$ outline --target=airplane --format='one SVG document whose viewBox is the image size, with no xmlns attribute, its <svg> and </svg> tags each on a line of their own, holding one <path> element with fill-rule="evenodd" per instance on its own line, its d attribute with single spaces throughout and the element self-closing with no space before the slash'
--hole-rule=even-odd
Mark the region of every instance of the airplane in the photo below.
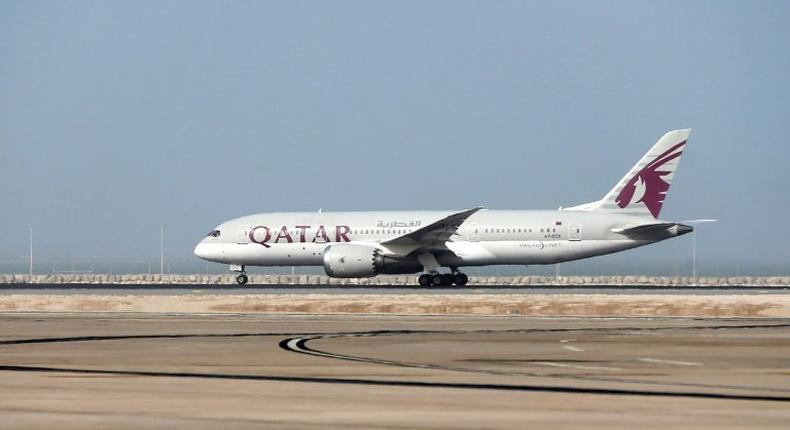
<svg viewBox="0 0 790 430">
<path fill-rule="evenodd" d="M 598 201 L 556 210 L 489 210 L 479 207 L 456 211 L 376 211 L 303 213 L 293 212 L 256 214 L 229 220 L 214 228 L 193 250 L 201 259 L 230 265 L 230 270 L 237 273 L 236 282 L 241 285 L 247 284 L 246 266 L 322 266 L 328 276 L 338 278 L 374 277 L 380 274 L 418 274 L 417 283 L 422 286 L 466 285 L 470 278 L 459 270 L 464 267 L 499 265 L 548 265 L 614 253 L 658 242 L 692 232 L 694 227 L 682 223 L 660 220 L 659 215 L 690 134 L 690 129 L 669 131 Z M 440 268 L 449 268 L 441 274 Z"/>
</svg>

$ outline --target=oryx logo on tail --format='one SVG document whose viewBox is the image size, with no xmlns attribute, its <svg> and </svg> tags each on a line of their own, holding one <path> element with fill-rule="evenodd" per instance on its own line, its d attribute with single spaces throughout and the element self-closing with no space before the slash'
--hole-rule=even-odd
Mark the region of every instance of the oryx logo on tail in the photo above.
<svg viewBox="0 0 790 430">
<path fill-rule="evenodd" d="M 628 181 L 619 194 L 616 199 L 617 205 L 621 208 L 625 208 L 633 203 L 644 203 L 652 215 L 657 218 L 665 199 L 670 186 L 669 182 L 665 181 L 664 177 L 674 172 L 671 170 L 661 170 L 661 167 L 673 160 L 681 156 L 683 147 L 687 141 L 682 141 L 661 154 L 639 171 Z"/>
<path fill-rule="evenodd" d="M 636 216 L 652 216 L 654 220 L 658 218 L 688 140 L 691 129 L 681 129 L 671 131 L 663 135 L 656 143 L 616 184 L 603 198 L 597 201 L 568 208 L 565 210 L 609 211 L 613 211 Z"/>
</svg>

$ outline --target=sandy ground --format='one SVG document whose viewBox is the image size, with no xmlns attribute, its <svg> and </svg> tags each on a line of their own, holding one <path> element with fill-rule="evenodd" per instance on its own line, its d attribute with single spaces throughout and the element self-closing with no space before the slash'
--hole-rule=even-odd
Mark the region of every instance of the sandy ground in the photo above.
<svg viewBox="0 0 790 430">
<path fill-rule="evenodd" d="M 453 294 L 439 295 L 331 294 L 235 295 L 231 294 L 129 295 L 8 294 L 0 296 L 0 311 L 26 312 L 31 311 L 62 312 L 147 312 L 204 313 L 280 313 L 331 314 L 468 315 L 578 316 L 654 316 L 717 317 L 790 317 L 790 295 L 715 295 L 697 296 L 674 294 L 635 296 L 569 294 L 540 295 L 536 294 Z"/>
<path fill-rule="evenodd" d="M 599 318 L 355 316 L 263 315 L 181 315 L 94 313 L 4 313 L 0 315 L 0 427 L 5 429 L 98 428 L 345 428 L 590 428 L 767 428 L 786 429 L 790 419 L 790 319 Z"/>
</svg>

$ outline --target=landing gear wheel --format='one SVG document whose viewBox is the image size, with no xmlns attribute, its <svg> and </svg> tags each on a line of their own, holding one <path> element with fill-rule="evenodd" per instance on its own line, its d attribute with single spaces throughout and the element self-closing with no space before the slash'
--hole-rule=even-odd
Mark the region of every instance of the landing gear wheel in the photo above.
<svg viewBox="0 0 790 430">
<path fill-rule="evenodd" d="M 245 285 L 248 281 L 248 276 L 245 274 L 241 274 L 237 276 L 236 279 L 237 284 L 241 285 Z"/>
<path fill-rule="evenodd" d="M 422 286 L 426 287 L 431 285 L 432 283 L 432 276 L 429 274 L 421 274 L 418 278 L 418 282 L 420 286 Z"/>
<path fill-rule="evenodd" d="M 438 276 L 440 277 L 440 282 L 442 286 L 450 286 L 453 284 L 453 280 L 454 276 L 451 274 L 443 274 Z"/>
<path fill-rule="evenodd" d="M 468 282 L 468 277 L 466 274 L 462 273 L 459 272 L 454 275 L 454 279 L 453 280 L 456 285 L 461 286 L 465 286 Z"/>
<path fill-rule="evenodd" d="M 431 276 L 431 285 L 435 287 L 442 286 L 443 282 L 442 284 L 443 279 L 442 277 L 443 275 L 438 274 L 434 274 L 432 275 Z"/>
</svg>

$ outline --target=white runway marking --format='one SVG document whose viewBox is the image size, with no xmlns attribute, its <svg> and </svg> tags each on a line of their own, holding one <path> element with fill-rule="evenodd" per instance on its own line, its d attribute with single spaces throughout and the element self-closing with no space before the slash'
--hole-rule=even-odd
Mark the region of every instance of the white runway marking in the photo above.
<svg viewBox="0 0 790 430">
<path fill-rule="evenodd" d="M 584 349 L 578 347 L 567 345 L 566 345 L 562 348 L 568 350 L 568 351 L 579 352 L 584 352 Z M 576 340 L 574 339 L 563 339 L 559 341 L 561 342 L 559 343 L 566 343 L 573 342 Z"/>
<path fill-rule="evenodd" d="M 582 352 L 586 351 L 584 349 L 572 346 L 567 345 L 562 347 L 564 349 L 575 352 Z"/>
<path fill-rule="evenodd" d="M 647 358 L 638 358 L 639 361 L 647 362 L 649 363 L 670 364 L 688 366 L 703 366 L 702 363 L 682 361 L 668 360 L 657 359 Z"/>
<path fill-rule="evenodd" d="M 617 371 L 624 370 L 621 368 L 611 367 L 595 366 L 591 366 L 575 365 L 559 363 L 551 362 L 532 362 L 535 364 L 553 367 L 566 368 L 570 368 L 586 370 L 596 370 Z"/>
</svg>

